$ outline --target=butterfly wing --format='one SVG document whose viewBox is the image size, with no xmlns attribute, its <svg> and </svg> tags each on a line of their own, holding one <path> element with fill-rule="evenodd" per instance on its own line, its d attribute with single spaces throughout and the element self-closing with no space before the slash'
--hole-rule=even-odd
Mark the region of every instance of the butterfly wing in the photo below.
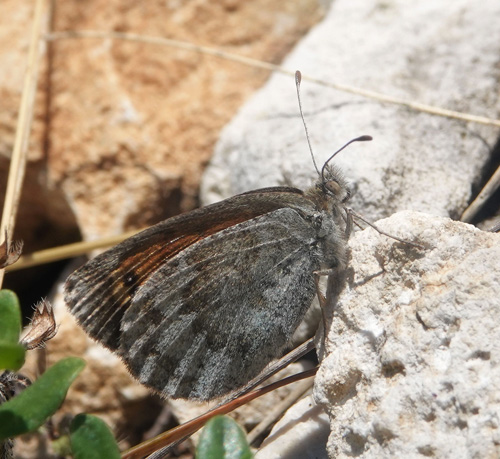
<svg viewBox="0 0 500 459">
<path fill-rule="evenodd" d="M 299 190 L 286 187 L 275 187 L 239 195 L 226 200 L 161 222 L 135 235 L 96 257 L 70 275 L 65 286 L 65 301 L 79 323 L 89 335 L 114 351 L 119 349 L 121 320 L 124 314 L 130 306 L 136 290 L 170 258 L 175 256 L 194 243 L 231 226 L 282 207 L 286 204 L 287 199 L 292 200 L 303 193 Z M 288 198 L 278 199 L 282 194 Z"/>
<path fill-rule="evenodd" d="M 121 355 L 132 373 L 143 383 L 168 396 L 181 398 L 210 399 L 242 386 L 261 371 L 285 346 L 310 304 L 315 292 L 312 272 L 318 268 L 325 249 L 318 250 L 318 235 L 314 220 L 319 212 L 300 190 L 276 187 L 247 193 L 160 223 L 136 235 L 92 260 L 69 277 L 66 287 L 66 301 L 79 322 L 90 335 Z"/>
<path fill-rule="evenodd" d="M 132 373 L 143 383 L 173 398 L 209 399 L 222 395 L 242 386 L 259 373 L 286 345 L 310 305 L 316 291 L 312 272 L 319 268 L 319 259 L 313 255 L 317 240 L 314 228 L 295 209 L 283 208 L 235 225 L 193 244 L 161 266 L 137 291 L 128 310 L 123 318 L 120 352 Z"/>
</svg>

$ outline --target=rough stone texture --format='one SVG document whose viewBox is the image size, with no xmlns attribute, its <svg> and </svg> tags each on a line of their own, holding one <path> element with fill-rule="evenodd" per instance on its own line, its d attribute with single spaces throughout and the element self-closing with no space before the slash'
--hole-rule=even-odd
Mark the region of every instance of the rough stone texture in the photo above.
<svg viewBox="0 0 500 459">
<path fill-rule="evenodd" d="M 351 240 L 352 258 L 345 287 L 334 310 L 326 345 L 327 350 L 315 383 L 315 399 L 326 406 L 330 416 L 331 433 L 328 444 L 330 457 L 388 458 L 393 457 L 486 458 L 500 457 L 500 289 L 500 235 L 480 231 L 473 226 L 419 213 L 402 212 L 378 223 L 381 229 L 392 234 L 418 241 L 429 247 L 422 251 L 396 242 L 369 229 L 356 234 Z"/>
<path fill-rule="evenodd" d="M 495 22 L 500 15 L 500 3 L 494 0 L 478 3 L 462 0 L 451 2 L 442 0 L 407 3 L 403 0 L 380 2 L 376 0 L 339 0 L 333 3 L 326 19 L 308 34 L 285 61 L 284 66 L 327 81 L 335 81 L 445 108 L 498 117 L 500 106 L 498 56 L 500 52 L 500 30 Z M 498 129 L 425 114 L 351 95 L 302 81 L 302 101 L 314 150 L 319 166 L 334 151 L 351 138 L 364 134 L 371 134 L 375 140 L 370 144 L 353 145 L 334 160 L 343 168 L 354 188 L 353 207 L 374 220 L 407 208 L 458 218 L 472 197 L 472 189 L 482 177 L 483 169 L 498 135 Z M 206 203 L 257 187 L 288 183 L 301 187 L 309 185 L 314 174 L 298 110 L 293 79 L 282 75 L 275 75 L 244 107 L 224 131 L 202 186 Z"/>
<path fill-rule="evenodd" d="M 396 0 L 390 2 L 338 0 L 332 4 L 327 17 L 304 38 L 282 65 L 291 70 L 300 69 L 303 74 L 377 91 L 436 106 L 498 118 L 500 112 L 498 55 L 500 46 L 500 31 L 495 23 L 500 13 L 500 4 L 493 0 L 478 4 L 467 2 L 428 1 L 412 3 Z M 499 135 L 496 128 L 429 115 L 339 92 L 304 80 L 302 84 L 302 102 L 314 151 L 319 165 L 348 140 L 362 134 L 372 134 L 375 142 L 351 146 L 334 160 L 351 182 L 354 194 L 349 205 L 373 221 L 407 208 L 444 216 L 459 217 L 473 197 L 478 185 L 489 172 L 485 166 L 492 160 L 492 149 Z M 310 185 L 315 176 L 298 110 L 293 78 L 276 74 L 241 110 L 223 132 L 202 183 L 202 202 L 210 203 L 237 193 L 260 187 L 289 184 L 303 188 Z M 459 421 L 455 431 L 494 457 L 499 454 L 492 439 L 496 421 L 488 405 L 499 398 L 492 391 L 486 400 L 479 401 L 480 414 L 463 415 L 470 423 L 465 429 Z M 420 450 L 413 450 L 412 455 L 444 457 L 459 457 L 460 449 L 448 456 L 440 439 L 453 430 L 452 423 L 460 419 L 455 413 L 439 432 L 438 420 L 423 421 L 431 431 L 421 434 Z M 385 444 L 392 446 L 397 441 L 384 438 L 384 429 L 373 433 L 378 427 L 367 422 L 348 440 L 355 446 L 365 432 L 369 440 L 365 445 L 381 444 L 379 452 L 387 457 L 404 457 L 406 437 L 392 449 L 382 450 Z M 377 402 L 376 397 L 358 408 L 351 404 L 352 417 L 335 427 L 329 444 L 339 446 L 329 454 L 360 454 L 362 449 L 349 450 L 341 430 Z M 354 347 L 337 353 L 336 366 L 344 363 L 346 384 L 355 384 L 358 373 L 350 374 L 349 362 L 360 354 Z M 474 397 L 474 391 L 458 386 L 450 388 L 441 413 L 446 415 L 447 403 L 451 414 L 452 396 Z M 373 275 L 383 271 L 376 261 L 388 256 L 387 252 L 370 250 L 370 263 L 376 265 Z M 494 369 L 495 363 L 471 357 L 466 366 L 466 377 L 475 364 Z M 387 383 L 400 377 L 397 363 L 385 367 Z M 462 329 L 464 342 L 475 342 L 474 329 Z M 291 449 L 304 446 L 292 432 L 287 438 Z M 401 347 L 413 346 L 411 336 L 401 335 Z M 413 233 L 404 224 L 398 234 L 407 237 Z M 419 430 L 408 422 L 408 435 Z M 445 441 L 446 446 L 455 447 L 450 435 Z M 380 287 L 381 298 L 393 298 Z M 374 300 L 373 308 L 381 307 L 386 303 Z M 410 297 L 415 284 L 406 286 Z M 405 398 L 405 393 L 396 391 L 395 397 Z M 458 256 L 463 256 L 462 248 L 455 246 Z M 407 414 L 399 412 L 403 422 Z M 481 270 L 474 277 L 481 279 Z M 477 430 L 478 442 L 473 440 Z"/>
</svg>

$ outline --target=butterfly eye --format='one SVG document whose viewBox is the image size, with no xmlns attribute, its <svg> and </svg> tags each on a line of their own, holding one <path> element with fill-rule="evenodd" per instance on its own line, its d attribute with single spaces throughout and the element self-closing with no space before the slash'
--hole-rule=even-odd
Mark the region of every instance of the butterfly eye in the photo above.
<svg viewBox="0 0 500 459">
<path fill-rule="evenodd" d="M 341 197 L 342 191 L 343 191 L 341 186 L 335 181 L 332 180 L 325 183 L 325 188 L 335 196 L 339 198 Z"/>
<path fill-rule="evenodd" d="M 324 186 L 328 191 L 336 197 L 339 201 L 343 203 L 349 200 L 351 194 L 349 190 L 347 188 L 343 187 L 337 182 L 333 180 L 329 180 L 331 181 L 326 182 Z"/>
</svg>

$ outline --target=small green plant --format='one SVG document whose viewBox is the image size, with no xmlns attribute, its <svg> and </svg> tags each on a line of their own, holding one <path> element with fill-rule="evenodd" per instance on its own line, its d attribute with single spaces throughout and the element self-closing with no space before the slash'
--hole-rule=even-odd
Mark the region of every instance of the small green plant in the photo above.
<svg viewBox="0 0 500 459">
<path fill-rule="evenodd" d="M 0 290 L 0 368 L 16 371 L 21 368 L 24 363 L 25 353 L 25 348 L 19 342 L 19 338 L 21 330 L 21 313 L 17 297 L 14 292 L 7 290 Z"/>
<path fill-rule="evenodd" d="M 86 414 L 79 414 L 73 419 L 70 429 L 70 442 L 74 459 L 99 459 L 104 458 L 115 459 L 119 459 L 121 455 L 112 433 L 107 425 L 100 418 Z"/>
<path fill-rule="evenodd" d="M 232 419 L 226 416 L 216 416 L 208 421 L 201 434 L 199 442 L 196 451 L 196 459 L 251 459 L 253 455 L 247 442 L 245 434 L 239 425 Z"/>
<path fill-rule="evenodd" d="M 18 299 L 14 292 L 7 290 L 0 290 L 0 369 L 4 371 L 0 375 L 0 451 L 8 458 L 11 450 L 11 438 L 34 431 L 44 424 L 59 408 L 63 402 L 69 387 L 84 367 L 85 363 L 82 359 L 74 357 L 65 358 L 52 366 L 31 385 L 26 378 L 17 373 L 24 363 L 26 351 L 41 345 L 55 335 L 55 324 L 50 306 L 44 302 L 36 309 L 30 333 L 20 342 L 21 322 L 21 312 Z M 114 438 L 109 429 L 103 421 L 93 416 L 80 414 L 74 418 L 70 428 L 69 443 L 74 458 L 82 459 L 119 458 L 120 454 Z M 14 389 L 20 382 L 22 386 L 30 386 L 16 395 Z"/>
</svg>

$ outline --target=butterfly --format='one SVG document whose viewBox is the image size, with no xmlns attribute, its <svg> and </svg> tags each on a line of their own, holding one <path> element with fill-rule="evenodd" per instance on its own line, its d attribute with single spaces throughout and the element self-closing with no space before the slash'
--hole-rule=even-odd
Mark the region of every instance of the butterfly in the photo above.
<svg viewBox="0 0 500 459">
<path fill-rule="evenodd" d="M 200 400 L 208 400 L 222 396 L 243 386 L 261 372 L 268 363 L 280 355 L 300 323 L 316 294 L 318 276 L 346 268 L 347 244 L 353 220 L 344 206 L 351 194 L 340 170 L 328 164 L 334 155 L 354 141 L 372 140 L 368 135 L 351 141 L 335 153 L 324 165 L 315 184 L 307 190 L 280 186 L 254 190 L 163 221 L 133 236 L 94 258 L 70 275 L 65 285 L 65 301 L 78 322 L 90 336 L 120 356 L 132 374 L 142 383 L 167 397 Z"/>
</svg>

